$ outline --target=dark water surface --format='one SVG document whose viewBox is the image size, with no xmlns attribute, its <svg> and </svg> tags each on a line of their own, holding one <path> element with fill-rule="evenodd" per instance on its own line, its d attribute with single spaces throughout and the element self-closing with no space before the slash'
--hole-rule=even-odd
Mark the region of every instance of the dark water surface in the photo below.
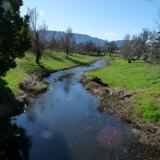
<svg viewBox="0 0 160 160">
<path fill-rule="evenodd" d="M 17 139 L 15 139 L 18 147 L 24 146 L 20 149 L 19 154 L 23 154 L 26 159 L 35 160 L 125 160 L 129 159 L 127 151 L 131 146 L 132 133 L 131 132 L 127 125 L 115 119 L 106 113 L 101 113 L 96 110 L 99 103 L 98 98 L 94 96 L 84 89 L 80 82 L 79 84 L 80 76 L 86 71 L 102 67 L 106 65 L 103 61 L 99 61 L 89 66 L 79 67 L 51 74 L 46 80 L 50 83 L 51 89 L 44 94 L 37 97 L 30 105 L 26 107 L 23 113 L 12 118 L 12 127 L 16 130 L 20 130 L 20 132 L 15 131 L 14 135 L 16 135 Z M 62 76 L 68 75 L 66 79 Z M 18 142 L 19 138 L 22 139 Z"/>
</svg>

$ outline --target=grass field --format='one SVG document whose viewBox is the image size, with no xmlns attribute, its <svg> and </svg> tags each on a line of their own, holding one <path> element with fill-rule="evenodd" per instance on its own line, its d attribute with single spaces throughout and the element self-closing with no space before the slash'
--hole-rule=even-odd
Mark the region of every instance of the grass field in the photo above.
<svg viewBox="0 0 160 160">
<path fill-rule="evenodd" d="M 4 79 L 7 84 L 6 88 L 7 87 L 10 88 L 12 92 L 16 94 L 19 90 L 19 82 L 26 76 L 32 73 L 38 72 L 42 71 L 42 68 L 38 65 L 35 62 L 35 56 L 31 53 L 28 52 L 24 58 L 20 59 L 16 59 L 17 65 L 17 67 L 8 71 L 6 76 L 2 79 L 1 78 L 0 83 L 3 83 L 5 82 L 3 81 Z M 93 60 L 96 57 L 93 57 L 85 55 L 75 54 L 69 55 L 69 57 L 67 59 L 65 53 L 53 52 L 51 55 L 50 51 L 45 51 L 45 52 L 42 58 L 41 63 L 47 70 L 53 70 L 62 69 L 73 65 L 87 63 Z M 1 87 L 1 84 L 0 85 Z"/>
<path fill-rule="evenodd" d="M 134 92 L 135 93 L 132 97 L 133 101 L 133 105 L 138 111 L 138 116 L 140 116 L 145 119 L 147 119 L 153 121 L 160 121 L 160 67 L 159 65 L 155 65 L 144 63 L 143 60 L 139 60 L 134 62 L 130 64 L 128 64 L 128 62 L 123 59 L 118 57 L 114 57 L 110 58 L 106 58 L 111 62 L 111 65 L 101 69 L 89 73 L 90 76 L 96 76 L 102 79 L 104 82 L 109 84 L 109 86 L 113 88 L 124 87 Z"/>
</svg>

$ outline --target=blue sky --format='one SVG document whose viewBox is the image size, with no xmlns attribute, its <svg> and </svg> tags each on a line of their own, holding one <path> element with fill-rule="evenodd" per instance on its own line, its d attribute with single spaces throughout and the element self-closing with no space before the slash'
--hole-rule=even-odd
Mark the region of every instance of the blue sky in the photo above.
<svg viewBox="0 0 160 160">
<path fill-rule="evenodd" d="M 49 30 L 65 31 L 69 26 L 73 29 L 73 32 L 78 33 L 88 34 L 92 36 L 97 37 L 104 39 L 113 40 L 123 39 L 123 38 L 126 33 L 135 34 L 139 33 L 143 28 L 148 28 L 152 29 L 155 25 L 158 18 L 158 12 L 160 9 L 160 0 L 24 0 L 24 5 L 21 9 L 22 14 L 26 14 L 28 6 L 31 8 L 36 7 L 40 14 L 42 19 L 45 19 Z"/>
</svg>

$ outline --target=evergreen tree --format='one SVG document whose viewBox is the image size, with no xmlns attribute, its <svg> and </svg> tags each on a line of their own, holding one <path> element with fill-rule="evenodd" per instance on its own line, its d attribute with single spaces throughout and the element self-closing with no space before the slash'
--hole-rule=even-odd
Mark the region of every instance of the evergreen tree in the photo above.
<svg viewBox="0 0 160 160">
<path fill-rule="evenodd" d="M 27 16 L 22 17 L 20 14 L 20 8 L 23 4 L 23 0 L 1 0 L 0 3 L 0 76 L 4 76 L 9 69 L 12 68 L 16 67 L 16 63 L 15 60 L 18 56 L 18 58 L 22 58 L 24 55 L 25 51 L 27 51 L 31 46 L 31 40 L 29 30 L 29 17 Z"/>
</svg>

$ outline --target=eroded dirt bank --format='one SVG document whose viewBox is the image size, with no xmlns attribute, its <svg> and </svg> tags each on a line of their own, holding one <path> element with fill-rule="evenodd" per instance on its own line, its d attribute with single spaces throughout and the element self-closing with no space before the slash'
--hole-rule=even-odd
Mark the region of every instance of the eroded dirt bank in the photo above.
<svg viewBox="0 0 160 160">
<path fill-rule="evenodd" d="M 104 112 L 102 111 L 108 110 L 106 111 L 113 115 L 117 118 L 122 120 L 126 122 L 131 126 L 133 133 L 140 143 L 143 144 L 150 153 L 153 154 L 154 159 L 160 159 L 160 123 L 153 123 L 146 121 L 142 119 L 137 116 L 136 112 L 130 105 L 132 102 L 130 98 L 134 93 L 129 92 L 126 88 L 121 88 L 114 90 L 108 86 L 109 85 L 103 83 L 99 78 L 89 78 L 85 73 L 81 78 L 81 82 L 87 90 L 88 90 L 93 94 L 99 97 L 100 101 L 100 105 L 97 110 Z"/>
</svg>

